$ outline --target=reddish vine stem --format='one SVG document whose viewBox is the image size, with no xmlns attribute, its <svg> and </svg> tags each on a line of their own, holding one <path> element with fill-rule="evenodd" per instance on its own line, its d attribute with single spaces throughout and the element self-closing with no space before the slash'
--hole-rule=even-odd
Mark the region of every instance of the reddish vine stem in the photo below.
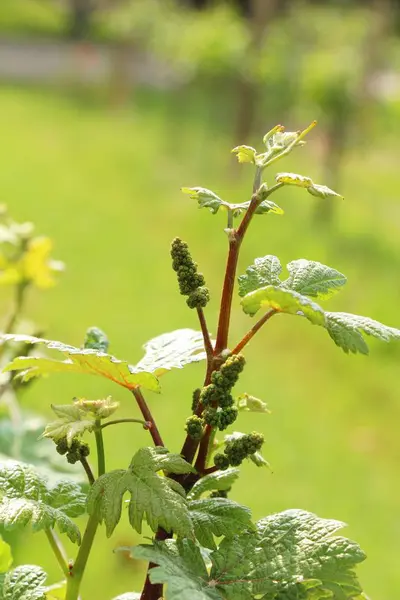
<svg viewBox="0 0 400 600">
<path fill-rule="evenodd" d="M 256 323 L 246 334 L 235 347 L 232 351 L 232 354 L 237 354 L 241 352 L 241 351 L 247 344 L 262 326 L 278 311 L 273 309 L 263 315 Z"/>
<path fill-rule="evenodd" d="M 141 392 L 140 388 L 133 388 L 132 392 L 138 404 L 140 410 L 143 416 L 145 421 L 151 424 L 151 426 L 149 429 L 151 435 L 155 446 L 164 446 L 164 444 L 153 417 L 144 397 Z"/>
<path fill-rule="evenodd" d="M 157 566 L 155 563 L 150 562 L 149 565 L 145 582 L 142 593 L 141 592 L 140 600 L 159 600 L 163 595 L 163 584 L 152 584 L 149 575 L 149 571 L 153 568 Z M 166 540 L 172 536 L 163 529 L 160 526 L 155 536 L 155 540 L 160 541 Z"/>
</svg>

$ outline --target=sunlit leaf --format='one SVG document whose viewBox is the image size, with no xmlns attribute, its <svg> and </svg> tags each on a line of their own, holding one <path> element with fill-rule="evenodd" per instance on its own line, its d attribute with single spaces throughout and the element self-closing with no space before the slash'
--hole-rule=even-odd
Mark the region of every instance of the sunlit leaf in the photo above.
<svg viewBox="0 0 400 600">
<path fill-rule="evenodd" d="M 42 357 L 27 357 L 21 356 L 16 358 L 5 367 L 4 371 L 23 371 L 22 378 L 28 380 L 33 377 L 58 372 L 70 372 L 96 375 L 107 378 L 124 387 L 131 389 L 141 386 L 152 391 L 159 392 L 160 388 L 157 376 L 152 373 L 145 371 L 143 367 L 137 368 L 108 354 L 91 349 L 81 349 L 58 342 L 34 337 L 15 334 L 4 334 L 1 339 L 7 341 L 24 342 L 30 344 L 45 344 L 49 349 L 61 352 L 68 358 L 63 361 Z"/>
<path fill-rule="evenodd" d="M 307 297 L 290 290 L 286 290 L 276 286 L 269 285 L 258 289 L 249 293 L 243 298 L 241 302 L 244 312 L 252 316 L 262 308 L 268 308 L 276 311 L 294 315 L 299 314 L 306 317 L 312 324 L 325 325 L 325 314 L 321 307 Z"/>
<path fill-rule="evenodd" d="M 152 339 L 144 345 L 145 355 L 135 367 L 136 372 L 150 372 L 158 377 L 162 375 L 166 372 L 174 368 L 182 368 L 188 364 L 204 360 L 206 356 L 204 349 L 204 341 L 202 333 L 191 329 L 186 328 L 177 330 L 163 334 Z"/>
<path fill-rule="evenodd" d="M 303 295 L 323 299 L 329 298 L 346 284 L 347 279 L 342 273 L 331 267 L 322 264 L 316 261 L 311 261 L 304 259 L 300 259 L 291 262 L 286 266 L 291 276 L 280 285 L 284 288 L 290 289 Z"/>
</svg>

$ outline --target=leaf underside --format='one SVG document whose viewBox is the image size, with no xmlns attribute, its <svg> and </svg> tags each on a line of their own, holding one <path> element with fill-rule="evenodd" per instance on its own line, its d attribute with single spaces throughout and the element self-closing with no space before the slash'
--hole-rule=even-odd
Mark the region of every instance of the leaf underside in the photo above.
<svg viewBox="0 0 400 600">
<path fill-rule="evenodd" d="M 47 348 L 61 352 L 66 356 L 66 360 L 61 361 L 46 357 L 19 356 L 6 366 L 4 371 L 21 371 L 20 377 L 26 381 L 36 376 L 45 375 L 56 372 L 69 372 L 90 374 L 104 377 L 130 390 L 140 387 L 156 392 L 160 392 L 160 385 L 158 377 L 173 368 L 182 368 L 187 364 L 204 360 L 205 356 L 203 337 L 201 333 L 190 329 L 181 329 L 156 337 L 145 344 L 145 355 L 137 365 L 133 366 L 106 353 L 93 349 L 80 349 L 63 343 L 30 336 L 11 334 L 4 334 L 0 337 L 2 342 L 12 341 L 30 344 L 44 344 Z"/>
</svg>

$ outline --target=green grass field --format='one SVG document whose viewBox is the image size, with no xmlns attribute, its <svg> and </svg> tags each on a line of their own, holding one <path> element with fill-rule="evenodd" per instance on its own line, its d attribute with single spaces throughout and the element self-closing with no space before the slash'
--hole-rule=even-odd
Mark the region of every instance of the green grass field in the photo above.
<svg viewBox="0 0 400 600">
<path fill-rule="evenodd" d="M 67 270 L 57 287 L 45 293 L 32 293 L 27 312 L 46 329 L 46 336 L 80 346 L 87 327 L 96 324 L 109 334 L 114 355 L 134 362 L 141 356 L 141 345 L 150 337 L 181 327 L 198 327 L 194 313 L 188 310 L 178 291 L 169 256 L 169 241 L 177 235 L 187 240 L 214 294 L 207 310 L 210 330 L 214 333 L 227 244 L 224 217 L 199 210 L 180 190 L 181 185 L 209 187 L 232 201 L 248 200 L 253 172 L 249 165 L 236 166 L 229 152 L 232 146 L 253 140 L 232 140 L 228 112 L 193 91 L 181 98 L 141 91 L 128 109 L 116 111 L 102 105 L 47 91 L 2 87 L 0 94 L 0 125 L 3 143 L 0 148 L 0 197 L 17 219 L 35 221 L 38 232 L 51 235 L 55 243 L 54 256 L 67 262 Z M 237 390 L 250 392 L 268 402 L 273 414 L 265 417 L 242 415 L 234 428 L 243 430 L 262 429 L 266 438 L 264 454 L 272 465 L 273 473 L 247 465 L 232 497 L 252 506 L 254 517 L 297 506 L 351 524 L 345 533 L 360 542 L 369 558 L 359 571 L 366 590 L 373 600 L 394 600 L 400 588 L 399 443 L 400 404 L 399 383 L 400 346 L 371 342 L 371 357 L 345 356 L 322 330 L 286 315 L 272 320 L 247 349 L 248 364 Z M 285 209 L 285 216 L 258 216 L 244 245 L 240 265 L 241 273 L 258 255 L 277 254 L 284 263 L 302 257 L 326 262 L 349 276 L 348 288 L 329 302 L 332 309 L 369 315 L 390 325 L 400 327 L 400 214 L 396 131 L 390 126 L 391 133 L 350 152 L 346 159 L 341 190 L 346 200 L 336 202 L 336 224 L 329 233 L 312 227 L 312 214 L 318 200 L 300 190 L 279 191 L 273 199 Z M 101 530 L 84 581 L 82 597 L 108 600 L 118 593 L 139 588 L 144 567 L 112 552 L 116 546 L 137 544 L 139 537 L 129 528 L 125 517 L 112 538 L 104 543 Z M 165 376 L 162 395 L 148 397 L 170 450 L 179 451 L 192 390 L 202 384 L 201 364 Z M 138 414 L 130 394 L 94 378 L 57 376 L 36 384 L 24 398 L 24 406 L 50 414 L 50 403 L 68 403 L 74 396 L 99 397 L 110 393 L 121 402 L 121 416 Z M 108 468 L 125 467 L 138 446 L 150 443 L 148 434 L 138 428 L 123 425 L 106 433 Z M 305 148 L 278 165 L 277 170 L 305 173 L 320 183 L 316 131 Z M 43 553 L 43 564 L 54 582 L 60 575 L 40 533 L 19 550 L 16 561 L 38 562 L 38 552 Z M 233 310 L 232 344 L 253 324 L 241 311 L 238 301 Z M 9 298 L 3 288 L 0 307 L 5 309 Z M 295 129 L 307 123 L 290 123 Z"/>
</svg>

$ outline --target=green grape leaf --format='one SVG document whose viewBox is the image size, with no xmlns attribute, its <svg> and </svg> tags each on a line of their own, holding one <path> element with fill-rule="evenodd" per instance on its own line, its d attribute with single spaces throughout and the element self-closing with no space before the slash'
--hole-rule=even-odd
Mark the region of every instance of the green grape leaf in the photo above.
<svg viewBox="0 0 400 600">
<path fill-rule="evenodd" d="M 204 360 L 206 356 L 204 349 L 204 341 L 202 333 L 188 328 L 185 328 L 166 333 L 150 340 L 144 345 L 145 355 L 134 368 L 139 371 L 149 371 L 158 377 L 170 370 L 174 368 L 182 368 L 188 364 Z"/>
<path fill-rule="evenodd" d="M 134 558 L 149 561 L 159 565 L 149 570 L 150 581 L 154 584 L 161 583 L 167 585 L 164 595 L 166 600 L 222 600 L 222 596 L 216 589 L 214 582 L 210 581 L 208 574 L 200 549 L 189 538 L 177 541 L 169 540 L 165 542 L 155 542 L 151 545 L 142 545 L 132 548 L 132 554 Z"/>
<path fill-rule="evenodd" d="M 279 286 L 281 282 L 279 275 L 282 271 L 282 267 L 278 258 L 272 255 L 268 255 L 264 257 L 255 259 L 254 264 L 248 267 L 245 274 L 238 277 L 239 289 L 239 295 L 242 297 L 251 292 L 268 285 L 274 285 Z"/>
<path fill-rule="evenodd" d="M 229 600 L 252 600 L 254 596 L 251 594 L 252 587 L 252 583 L 251 579 L 254 567 L 253 562 L 256 549 L 257 536 L 252 532 L 244 532 L 232 538 L 224 538 L 216 551 L 212 552 L 211 556 L 212 566 L 210 574 L 211 579 L 218 589 L 223 592 L 223 597 Z"/>
<path fill-rule="evenodd" d="M 306 296 L 322 299 L 328 298 L 341 289 L 347 281 L 347 278 L 337 270 L 315 261 L 311 261 L 304 259 L 301 259 L 290 262 L 287 266 L 290 276 L 281 285 L 283 288 L 292 290 Z"/>
<path fill-rule="evenodd" d="M 72 542 L 79 544 L 81 539 L 78 527 L 71 519 L 84 513 L 86 508 L 86 495 L 82 493 L 80 486 L 74 482 L 62 480 L 50 487 L 44 477 L 40 476 L 32 466 L 10 460 L 0 464 L 0 523 L 7 530 L 18 528 L 23 529 L 30 522 L 34 532 L 57 526 L 60 532 L 66 534 Z"/>
<path fill-rule="evenodd" d="M 242 145 L 234 148 L 230 151 L 236 155 L 239 163 L 251 163 L 256 164 L 257 153 L 255 148 L 246 145 Z"/>
<path fill-rule="evenodd" d="M 261 400 L 253 396 L 246 393 L 244 393 L 237 397 L 237 406 L 240 411 L 248 412 L 269 413 L 271 412 L 268 408 L 267 404 Z"/>
<path fill-rule="evenodd" d="M 325 314 L 322 308 L 317 304 L 305 296 L 293 291 L 284 289 L 276 286 L 269 285 L 258 289 L 249 293 L 243 298 L 241 302 L 244 312 L 252 317 L 262 307 L 271 309 L 277 312 L 281 312 L 294 315 L 299 314 L 307 318 L 311 323 L 324 326 L 325 324 Z"/>
<path fill-rule="evenodd" d="M 6 574 L 3 580 L 0 596 L 1 600 L 46 600 L 46 589 L 44 585 L 47 575 L 42 568 L 35 565 L 23 565 L 17 567 Z"/>
<path fill-rule="evenodd" d="M 337 346 L 341 347 L 346 353 L 352 352 L 353 353 L 369 354 L 369 349 L 362 335 L 362 333 L 376 338 L 383 341 L 388 342 L 392 340 L 400 340 L 400 329 L 392 328 L 370 318 L 347 313 L 335 312 L 326 312 L 326 327 L 330 336 Z"/>
<path fill-rule="evenodd" d="M 59 351 L 67 357 L 65 361 L 60 361 L 44 357 L 29 357 L 21 356 L 16 358 L 5 367 L 4 371 L 23 371 L 21 378 L 26 381 L 36 376 L 49 374 L 55 372 L 71 372 L 98 375 L 109 379 L 122 386 L 131 390 L 140 386 L 155 392 L 160 392 L 160 386 L 157 376 L 142 369 L 138 369 L 108 354 L 91 349 L 81 349 L 58 342 L 35 337 L 15 334 L 5 334 L 0 337 L 4 341 L 24 342 L 30 344 L 44 344 L 50 349 Z"/>
<path fill-rule="evenodd" d="M 200 498 L 202 494 L 208 491 L 225 491 L 230 489 L 233 484 L 238 478 L 240 470 L 236 468 L 229 468 L 223 471 L 219 471 L 206 475 L 197 481 L 188 495 L 188 500 L 194 500 Z"/>
<path fill-rule="evenodd" d="M 60 418 L 48 424 L 47 424 L 41 437 L 51 438 L 56 442 L 62 438 L 66 438 L 68 447 L 71 447 L 74 438 L 82 436 L 86 431 L 91 432 L 96 426 L 96 421 L 95 417 L 88 414 L 84 411 L 80 410 L 76 404 L 68 405 L 51 405 L 51 407 L 58 417 Z"/>
<path fill-rule="evenodd" d="M 0 463 L 10 459 L 19 460 L 34 465 L 38 473 L 45 477 L 49 482 L 54 483 L 64 475 L 71 479 L 80 483 L 86 483 L 84 475 L 81 471 L 76 469 L 54 450 L 54 445 L 49 439 L 38 439 L 42 434 L 46 424 L 45 420 L 40 416 L 25 412 L 23 412 L 21 423 L 17 425 L 12 422 L 9 418 L 0 419 Z"/>
<path fill-rule="evenodd" d="M 293 185 L 299 187 L 305 188 L 309 193 L 313 195 L 324 199 L 330 197 L 338 197 L 342 198 L 344 197 L 327 187 L 327 186 L 315 184 L 314 183 L 311 178 L 304 176 L 292 173 L 278 173 L 275 178 L 277 183 L 281 183 L 287 185 Z"/>
<path fill-rule="evenodd" d="M 282 183 L 290 185 L 295 185 L 295 186 L 307 188 L 314 184 L 311 178 L 302 175 L 291 173 L 283 172 L 276 174 L 275 179 L 277 183 Z"/>
<path fill-rule="evenodd" d="M 229 499 L 223 498 L 205 498 L 189 502 L 189 509 L 194 528 L 195 535 L 200 544 L 204 547 L 212 549 L 216 549 L 216 545 L 213 535 L 217 537 L 225 536 L 230 537 L 244 530 L 252 527 L 251 518 L 251 514 L 249 509 Z"/>
<path fill-rule="evenodd" d="M 248 456 L 248 459 L 252 462 L 258 467 L 266 467 L 271 470 L 271 466 L 270 464 L 262 455 L 259 451 L 255 452 L 255 453 Z"/>
<path fill-rule="evenodd" d="M 115 412 L 119 405 L 119 402 L 113 402 L 110 396 L 106 398 L 97 400 L 76 399 L 73 404 L 63 405 L 51 405 L 52 409 L 59 418 L 57 420 L 47 424 L 41 437 L 53 439 L 56 442 L 61 439 L 66 438 L 68 447 L 71 447 L 74 438 L 82 436 L 87 431 L 91 433 L 96 426 L 96 420 L 106 418 Z"/>
<path fill-rule="evenodd" d="M 343 198 L 343 196 L 334 191 L 328 187 L 324 185 L 312 184 L 314 185 L 307 187 L 307 191 L 314 196 L 319 197 L 324 199 L 330 197 L 336 197 Z"/>
<path fill-rule="evenodd" d="M 175 454 L 170 459 L 167 454 L 161 454 L 156 448 L 141 448 L 134 456 L 127 470 L 119 469 L 102 475 L 90 489 L 88 500 L 88 514 L 97 514 L 99 519 L 106 523 L 106 533 L 109 538 L 120 520 L 124 494 L 128 491 L 131 495 L 129 506 L 129 519 L 132 526 L 135 530 L 141 533 L 144 518 L 155 533 L 160 525 L 168 532 L 172 531 L 178 535 L 189 537 L 193 535 L 192 526 L 183 489 L 180 494 L 176 491 L 179 484 L 175 483 L 171 488 L 169 479 L 156 473 L 161 470 L 171 470 L 172 466 L 180 473 L 188 473 L 192 471 L 191 465 L 180 459 L 179 465 Z"/>
<path fill-rule="evenodd" d="M 0 573 L 4 573 L 8 571 L 11 566 L 12 562 L 12 558 L 11 549 L 9 545 L 0 537 Z"/>
<path fill-rule="evenodd" d="M 253 585 L 253 595 L 266 594 L 266 598 L 315 598 L 311 592 L 318 584 L 320 591 L 316 598 L 328 597 L 339 600 L 350 600 L 362 592 L 354 570 L 355 566 L 366 558 L 357 544 L 341 536 L 333 536 L 336 531 L 345 525 L 341 522 L 320 518 L 303 510 L 289 510 L 263 518 L 257 524 L 258 533 L 257 550 L 255 554 L 255 567 L 252 573 Z"/>
<path fill-rule="evenodd" d="M 243 203 L 229 203 L 223 200 L 213 192 L 205 188 L 197 187 L 191 188 L 182 188 L 183 192 L 190 195 L 190 198 L 197 200 L 200 208 L 206 207 L 215 215 L 221 207 L 232 211 L 234 216 L 236 217 L 249 208 L 251 200 Z M 255 211 L 256 214 L 265 214 L 269 212 L 276 214 L 283 214 L 284 211 L 277 205 L 273 202 L 268 200 L 263 200 L 259 205 Z"/>
<path fill-rule="evenodd" d="M 67 582 L 68 581 L 64 580 L 60 582 L 47 587 L 46 588 L 46 600 L 65 600 L 66 594 Z"/>
</svg>

